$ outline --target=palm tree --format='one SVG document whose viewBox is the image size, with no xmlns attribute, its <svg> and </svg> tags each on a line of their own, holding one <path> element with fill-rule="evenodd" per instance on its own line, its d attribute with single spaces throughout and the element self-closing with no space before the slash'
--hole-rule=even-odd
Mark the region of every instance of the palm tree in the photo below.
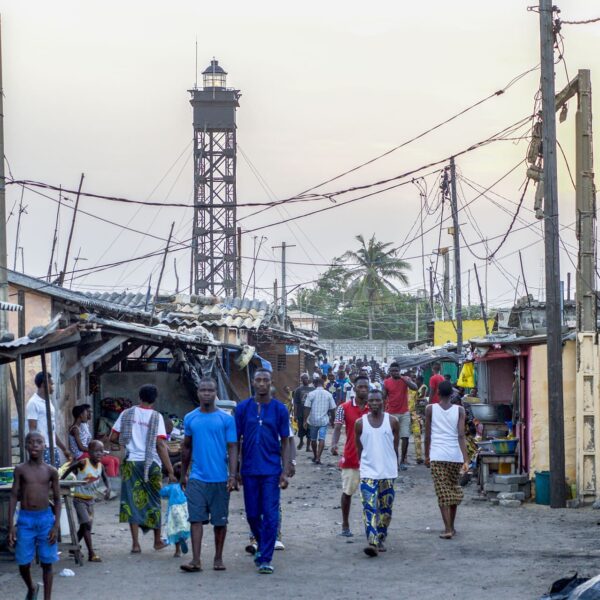
<svg viewBox="0 0 600 600">
<path fill-rule="evenodd" d="M 392 242 L 385 243 L 376 240 L 374 233 L 367 243 L 362 235 L 358 235 L 355 239 L 361 244 L 357 251 L 347 251 L 341 259 L 354 263 L 348 267 L 349 280 L 348 295 L 351 300 L 366 303 L 368 307 L 368 334 L 369 340 L 373 339 L 372 327 L 374 318 L 374 305 L 392 292 L 400 293 L 392 281 L 397 281 L 405 285 L 409 283 L 406 271 L 410 269 L 410 265 L 405 261 L 397 257 L 398 250 L 392 247 Z"/>
</svg>

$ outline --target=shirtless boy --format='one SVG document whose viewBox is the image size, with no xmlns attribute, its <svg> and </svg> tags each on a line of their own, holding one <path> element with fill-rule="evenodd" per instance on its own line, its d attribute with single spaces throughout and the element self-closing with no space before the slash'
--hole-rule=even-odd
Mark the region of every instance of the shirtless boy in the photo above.
<svg viewBox="0 0 600 600">
<path fill-rule="evenodd" d="M 9 541 L 12 546 L 16 546 L 16 560 L 19 566 L 20 574 L 28 589 L 27 600 L 37 600 L 39 587 L 32 582 L 31 565 L 37 551 L 43 574 L 44 600 L 50 600 L 53 580 L 52 564 L 58 561 L 57 539 L 60 520 L 60 497 L 58 473 L 55 468 L 43 462 L 45 442 L 43 437 L 37 430 L 26 434 L 25 443 L 29 457 L 28 461 L 17 466 L 14 473 L 14 481 L 9 506 Z M 16 505 L 19 500 L 21 504 L 17 526 L 13 526 Z M 53 507 L 51 509 L 49 499 L 51 491 L 53 499 Z"/>
</svg>

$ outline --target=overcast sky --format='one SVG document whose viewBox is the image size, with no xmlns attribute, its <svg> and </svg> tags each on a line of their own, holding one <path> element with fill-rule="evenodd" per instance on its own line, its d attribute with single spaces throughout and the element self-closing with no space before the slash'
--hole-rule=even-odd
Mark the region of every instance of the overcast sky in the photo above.
<svg viewBox="0 0 600 600">
<path fill-rule="evenodd" d="M 6 156 L 15 179 L 31 179 L 76 189 L 81 172 L 85 172 L 84 191 L 145 200 L 191 203 L 193 186 L 191 110 L 188 91 L 195 83 L 195 38 L 200 72 L 214 55 L 228 72 L 228 84 L 242 90 L 238 115 L 238 202 L 260 202 L 294 195 L 390 149 L 497 90 L 539 63 L 538 16 L 521 0 L 483 2 L 475 0 L 412 2 L 304 2 L 293 12 L 278 2 L 254 1 L 221 3 L 180 0 L 176 2 L 1 1 Z M 289 264 L 289 288 L 314 280 L 330 260 L 355 246 L 358 233 L 401 245 L 411 265 L 409 290 L 422 288 L 422 253 L 428 268 L 439 236 L 439 211 L 425 216 L 423 245 L 420 238 L 419 189 L 411 184 L 313 216 L 248 234 L 243 241 L 243 280 L 250 276 L 254 235 L 266 235 L 257 268 L 258 295 L 268 300 L 279 269 L 273 247 L 284 241 L 297 246 L 288 253 Z M 507 91 L 441 129 L 371 165 L 319 189 L 327 192 L 374 182 L 449 157 L 532 113 L 539 82 L 539 70 L 524 76 Z M 522 249 L 529 289 L 537 297 L 542 280 L 543 246 L 539 224 L 512 234 L 486 271 L 489 305 L 511 305 L 519 273 L 518 250 Z M 159 249 L 165 243 L 80 214 L 76 224 L 69 269 L 80 251 L 79 269 L 131 258 Z M 482 234 L 494 250 L 511 221 L 526 172 L 523 165 L 492 189 L 505 197 L 478 198 L 460 216 L 464 237 L 476 255 L 485 256 Z M 192 211 L 187 209 L 135 207 L 84 198 L 80 209 L 164 239 L 173 220 L 178 242 L 191 238 Z M 462 204 L 478 195 L 470 186 L 490 186 L 525 157 L 528 141 L 501 141 L 456 159 L 463 178 L 458 190 Z M 47 273 L 57 202 L 25 190 L 20 244 L 24 249 L 25 271 L 33 276 Z M 600 24 L 564 27 L 566 69 L 572 78 L 579 68 L 591 68 L 593 87 L 600 76 Z M 75 279 L 74 287 L 92 290 L 145 289 L 151 271 L 156 284 L 161 259 L 157 257 Z M 239 223 L 246 231 L 331 204 L 325 201 L 269 210 Z M 575 219 L 574 190 L 559 152 L 560 222 L 571 227 Z M 161 291 L 175 290 L 173 260 L 176 256 L 181 286 L 189 286 L 189 250 L 170 255 Z M 574 168 L 574 121 L 576 102 L 570 101 L 568 119 L 557 130 L 569 163 Z M 593 2 L 561 1 L 564 20 L 600 16 Z M 62 267 L 72 210 L 61 212 L 58 263 Z M 464 248 L 463 299 L 468 287 L 467 270 L 476 262 L 484 277 L 486 264 Z M 515 228 L 534 222 L 531 186 Z M 8 222 L 9 266 L 13 263 L 17 209 Z M 574 234 L 565 228 L 562 240 L 576 263 Z M 7 211 L 20 199 L 20 187 L 8 186 Z M 425 179 L 434 209 L 439 175 Z M 566 84 L 565 64 L 557 63 L 557 90 Z M 575 270 L 564 250 L 561 257 L 563 277 Z M 444 228 L 440 245 L 453 245 Z M 592 102 L 596 115 L 600 115 L 600 95 Z M 471 298 L 477 293 L 471 273 Z M 241 208 L 240 218 L 253 211 Z M 517 294 L 524 294 L 521 278 Z"/>
</svg>

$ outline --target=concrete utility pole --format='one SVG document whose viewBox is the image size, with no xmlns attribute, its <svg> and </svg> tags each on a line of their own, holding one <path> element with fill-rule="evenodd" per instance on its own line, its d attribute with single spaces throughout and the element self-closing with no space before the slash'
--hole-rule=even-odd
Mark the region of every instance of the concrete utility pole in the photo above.
<svg viewBox="0 0 600 600">
<path fill-rule="evenodd" d="M 443 281 L 443 298 L 444 316 L 444 320 L 451 318 L 451 315 L 448 309 L 450 305 L 450 268 L 449 255 L 448 248 L 439 249 L 443 255 L 444 266 Z"/>
<path fill-rule="evenodd" d="M 458 209 L 458 202 L 456 188 L 456 173 L 454 156 L 450 158 L 451 198 L 453 229 L 454 253 L 455 287 L 455 305 L 456 321 L 457 343 L 457 354 L 461 355 L 463 342 L 462 296 L 461 289 L 460 241 L 459 236 Z"/>
<path fill-rule="evenodd" d="M 600 415 L 600 400 L 598 396 L 599 367 L 597 329 L 596 258 L 596 208 L 593 163 L 593 145 L 591 83 L 590 70 L 579 70 L 577 79 L 578 105 L 576 116 L 576 196 L 578 252 L 578 268 L 576 274 L 577 334 L 576 419 L 577 480 L 578 496 L 583 500 L 590 496 L 598 498 L 600 489 L 598 478 L 600 466 L 600 434 L 598 430 Z"/>
<path fill-rule="evenodd" d="M 539 7 L 540 25 L 542 111 L 544 209 L 545 268 L 546 282 L 547 360 L 549 428 L 549 452 L 551 507 L 561 508 L 566 506 L 565 479 L 564 421 L 563 404 L 562 345 L 560 302 L 559 218 L 558 213 L 555 95 L 554 50 L 555 36 L 554 32 L 552 0 L 540 0 Z"/>
<path fill-rule="evenodd" d="M 7 256 L 6 211 L 4 157 L 5 153 L 4 144 L 3 101 L 4 93 L 2 75 L 1 28 L 0 22 L 0 301 L 8 301 Z M 8 369 L 7 365 L 0 365 L 0 466 L 11 466 L 12 461 L 11 448 L 11 436 L 10 409 L 8 397 Z M 8 331 L 7 312 L 0 310 L 0 336 Z"/>
<path fill-rule="evenodd" d="M 281 294 L 282 316 L 282 324 L 285 329 L 287 313 L 287 298 L 286 275 L 286 249 L 289 248 L 295 247 L 295 245 L 287 245 L 285 241 L 279 246 L 274 246 L 273 249 L 281 249 Z"/>
</svg>

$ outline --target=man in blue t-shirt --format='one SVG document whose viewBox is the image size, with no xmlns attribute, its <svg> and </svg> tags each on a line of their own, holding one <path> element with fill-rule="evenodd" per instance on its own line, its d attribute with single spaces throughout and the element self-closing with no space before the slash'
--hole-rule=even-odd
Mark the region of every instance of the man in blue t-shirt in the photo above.
<svg viewBox="0 0 600 600">
<path fill-rule="evenodd" d="M 237 433 L 241 446 L 241 479 L 243 486 L 245 507 L 247 520 L 258 546 L 254 559 L 259 573 L 270 574 L 274 571 L 271 563 L 277 534 L 280 497 L 280 488 L 285 489 L 288 485 L 287 476 L 291 476 L 292 468 L 289 449 L 290 439 L 289 413 L 284 404 L 271 397 L 271 372 L 265 369 L 258 369 L 254 375 L 253 383 L 255 395 L 238 404 L 235 415 Z"/>
<path fill-rule="evenodd" d="M 218 571 L 225 570 L 222 556 L 228 521 L 229 495 L 231 491 L 238 489 L 237 477 L 238 461 L 237 435 L 235 421 L 232 416 L 216 407 L 216 382 L 211 378 L 203 378 L 199 384 L 197 392 L 200 407 L 187 414 L 184 419 L 184 432 L 185 436 L 182 448 L 181 486 L 186 491 L 192 542 L 192 561 L 179 567 L 186 572 L 197 572 L 201 570 L 201 546 L 204 524 L 210 523 L 214 526 L 215 552 L 213 568 Z M 191 461 L 191 471 L 188 472 Z"/>
</svg>

